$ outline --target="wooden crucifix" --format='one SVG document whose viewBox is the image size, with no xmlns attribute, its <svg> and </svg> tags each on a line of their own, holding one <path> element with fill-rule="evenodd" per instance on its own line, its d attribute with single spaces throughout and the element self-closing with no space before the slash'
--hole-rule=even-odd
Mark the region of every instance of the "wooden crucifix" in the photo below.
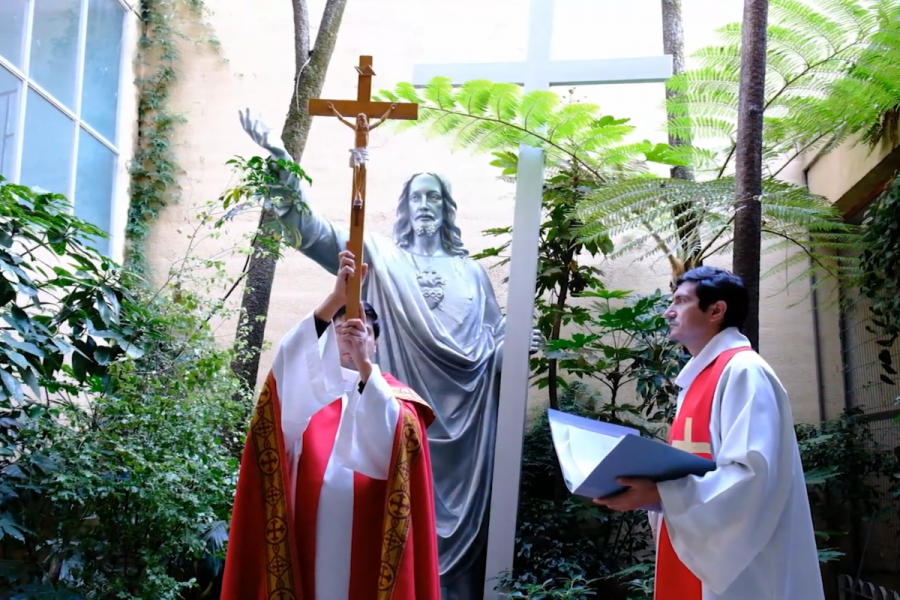
<svg viewBox="0 0 900 600">
<path fill-rule="evenodd" d="M 361 266 L 363 262 L 363 245 L 366 191 L 366 163 L 368 159 L 368 133 L 389 119 L 417 120 L 418 114 L 418 104 L 377 102 L 371 100 L 372 78 L 375 74 L 372 67 L 373 61 L 371 56 L 360 56 L 359 64 L 356 68 L 358 75 L 357 100 L 337 100 L 309 99 L 307 109 L 310 116 L 332 116 L 355 131 L 355 145 L 350 151 L 350 166 L 353 170 L 351 197 L 351 215 L 348 248 L 354 255 L 356 266 L 355 275 L 348 282 L 346 313 L 348 318 L 359 318 L 359 308 L 361 296 Z"/>
</svg>

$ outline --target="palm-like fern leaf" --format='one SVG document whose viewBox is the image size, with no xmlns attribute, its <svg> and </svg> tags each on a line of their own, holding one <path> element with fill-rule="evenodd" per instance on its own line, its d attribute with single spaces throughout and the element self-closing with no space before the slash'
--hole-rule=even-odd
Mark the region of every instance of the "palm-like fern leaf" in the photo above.
<svg viewBox="0 0 900 600">
<path fill-rule="evenodd" d="M 818 0 L 814 2 L 799 0 L 771 0 L 768 36 L 764 141 L 767 156 L 783 160 L 785 153 L 798 146 L 804 151 L 821 148 L 846 138 L 846 133 L 836 131 L 842 120 L 839 104 L 822 104 L 841 84 L 850 68 L 868 53 L 865 45 L 886 21 L 880 14 L 890 12 L 886 5 L 898 4 L 897 0 Z M 678 117 L 669 125 L 672 133 L 689 135 L 695 143 L 712 143 L 725 149 L 718 164 L 717 177 L 726 173 L 733 155 L 737 117 L 740 57 L 741 24 L 732 24 L 718 30 L 725 44 L 699 50 L 694 56 L 702 66 L 669 79 L 667 86 L 679 93 L 668 100 L 668 111 Z M 899 53 L 894 55 L 893 70 L 898 70 Z M 826 131 L 835 133 L 837 137 L 822 135 Z M 876 76 L 868 77 L 877 88 Z"/>
<path fill-rule="evenodd" d="M 685 155 L 665 154 L 668 148 L 648 142 L 626 143 L 625 138 L 635 129 L 625 120 L 602 114 L 598 105 L 583 103 L 564 103 L 557 94 L 549 91 L 522 92 L 520 86 L 481 80 L 470 81 L 454 89 L 448 79 L 439 77 L 432 80 L 420 91 L 408 84 L 401 84 L 393 91 L 381 91 L 376 96 L 379 100 L 416 102 L 420 105 L 418 122 L 398 123 L 397 128 L 424 127 L 432 135 L 453 137 L 458 146 L 480 152 L 496 152 L 513 151 L 522 143 L 542 148 L 547 154 L 551 164 L 574 164 L 604 180 L 619 167 L 641 159 L 678 161 Z"/>
<path fill-rule="evenodd" d="M 733 178 L 727 177 L 705 182 L 646 177 L 623 180 L 605 185 L 580 203 L 575 215 L 582 224 L 580 235 L 589 240 L 631 234 L 631 238 L 617 245 L 610 259 L 639 251 L 643 259 L 662 254 L 675 264 L 684 264 L 685 250 L 680 244 L 688 227 L 699 232 L 700 248 L 696 249 L 700 259 L 706 259 L 730 245 L 733 235 L 732 227 L 735 199 Z M 792 250 L 763 276 L 785 271 L 799 262 L 807 262 L 833 276 L 841 277 L 854 263 L 836 263 L 832 257 L 836 250 L 852 247 L 856 242 L 856 229 L 842 220 L 840 213 L 827 199 L 810 194 L 806 188 L 770 179 L 765 181 L 761 200 L 763 212 L 763 237 L 769 252 Z M 690 206 L 691 210 L 683 219 L 679 229 L 671 214 L 676 205 Z M 809 268 L 802 271 L 808 278 Z"/>
<path fill-rule="evenodd" d="M 873 0 L 868 3 L 868 10 L 846 17 L 861 21 L 872 33 L 868 36 L 843 77 L 831 86 L 829 96 L 812 116 L 828 120 L 841 125 L 841 138 L 860 133 L 863 142 L 873 146 L 884 140 L 896 145 L 900 140 L 897 136 L 900 111 L 900 28 L 900 0 Z M 833 4 L 843 5 L 846 0 L 829 0 Z"/>
</svg>

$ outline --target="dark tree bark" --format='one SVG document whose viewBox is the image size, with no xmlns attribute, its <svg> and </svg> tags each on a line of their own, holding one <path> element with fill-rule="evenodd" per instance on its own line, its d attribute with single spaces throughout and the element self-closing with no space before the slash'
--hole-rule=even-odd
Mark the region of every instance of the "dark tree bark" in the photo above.
<svg viewBox="0 0 900 600">
<path fill-rule="evenodd" d="M 307 0 L 292 0 L 295 34 L 294 38 L 295 70 L 294 89 L 282 132 L 282 141 L 295 162 L 300 162 L 310 132 L 311 118 L 306 112 L 307 100 L 320 96 L 335 45 L 347 0 L 328 0 L 325 6 L 314 46 L 311 46 L 309 15 Z M 256 383 L 277 259 L 262 242 L 265 231 L 264 225 L 275 217 L 269 212 L 262 212 L 247 268 L 235 345 L 237 354 L 231 368 L 243 384 L 252 389 Z"/>
<path fill-rule="evenodd" d="M 664 53 L 673 57 L 673 75 L 680 75 L 686 70 L 686 64 L 681 0 L 661 0 Z M 683 271 L 701 265 L 699 253 L 701 247 L 699 223 L 690 203 L 679 203 L 673 207 L 673 215 L 678 233 L 679 257 L 683 262 Z M 695 180 L 691 167 L 677 166 L 670 169 L 670 178 L 691 181 Z M 669 146 L 676 147 L 690 144 L 690 139 L 680 138 L 670 131 L 668 138 Z M 666 102 L 675 98 L 679 93 L 666 86 Z M 666 118 L 670 121 L 677 116 L 668 111 Z M 676 279 L 680 273 L 672 273 Z"/>
<path fill-rule="evenodd" d="M 681 0 L 661 0 L 664 53 L 672 56 L 673 64 L 673 75 L 679 75 L 685 72 L 686 66 Z M 693 181 L 694 177 L 692 170 L 688 167 L 676 166 L 671 169 L 671 178 Z M 670 146 L 680 146 L 689 144 L 690 140 L 677 137 L 670 132 L 668 137 Z M 666 101 L 676 97 L 679 93 L 666 86 Z M 669 112 L 667 116 L 670 121 L 676 116 Z"/>
<path fill-rule="evenodd" d="M 768 0 L 745 0 L 743 18 L 739 109 L 735 165 L 736 171 L 733 269 L 734 273 L 742 278 L 750 296 L 748 316 L 743 330 L 755 350 L 759 351 L 759 298 L 761 238 L 761 213 L 763 122 L 765 90 Z"/>
</svg>

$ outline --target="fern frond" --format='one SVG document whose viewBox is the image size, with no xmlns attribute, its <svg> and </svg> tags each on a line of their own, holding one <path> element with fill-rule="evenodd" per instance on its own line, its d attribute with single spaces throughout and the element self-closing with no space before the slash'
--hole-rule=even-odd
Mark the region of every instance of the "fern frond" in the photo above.
<svg viewBox="0 0 900 600">
<path fill-rule="evenodd" d="M 542 148 L 547 154 L 549 163 L 571 162 L 593 174 L 599 181 L 608 178 L 610 169 L 616 170 L 641 158 L 641 152 L 652 150 L 652 145 L 626 145 L 625 138 L 635 130 L 626 120 L 602 114 L 598 106 L 586 103 L 563 103 L 557 94 L 543 89 L 522 94 L 520 86 L 480 80 L 469 81 L 457 88 L 452 88 L 448 79 L 439 77 L 432 80 L 420 92 L 404 82 L 392 91 L 380 91 L 375 98 L 390 101 L 400 98 L 419 104 L 419 120 L 415 122 L 391 124 L 398 130 L 414 127 L 425 129 L 427 135 L 451 137 L 457 146 L 478 152 L 513 151 L 522 143 Z"/>
<path fill-rule="evenodd" d="M 764 143 L 766 156 L 775 158 L 797 144 L 805 146 L 825 132 L 840 129 L 843 118 L 837 104 L 830 109 L 822 105 L 833 89 L 866 52 L 864 44 L 876 33 L 878 22 L 886 23 L 883 13 L 891 13 L 875 0 L 771 0 L 768 34 Z M 666 86 L 678 93 L 667 104 L 667 109 L 678 118 L 670 123 L 672 133 L 696 143 L 726 143 L 725 153 L 720 156 L 720 172 L 727 172 L 728 162 L 734 157 L 729 148 L 736 130 L 740 65 L 741 23 L 734 23 L 717 30 L 723 43 L 698 50 L 693 56 L 702 66 L 670 79 Z M 889 61 L 864 76 L 874 87 L 885 88 L 900 75 L 900 50 Z M 891 44 L 887 40 L 891 31 L 900 31 L 900 18 L 894 18 L 891 26 L 882 26 L 883 47 Z M 880 96 L 887 105 L 898 108 L 900 118 L 900 102 L 881 94 L 871 94 L 870 98 Z M 896 4 L 896 0 L 882 0 L 881 4 Z M 844 86 L 845 94 L 851 94 L 850 86 Z"/>
<path fill-rule="evenodd" d="M 830 47 L 825 53 L 836 53 L 849 42 L 853 42 L 852 30 L 848 30 L 841 22 L 818 10 L 809 4 L 800 0 L 770 0 L 770 19 L 782 26 L 791 29 L 808 38 L 822 38 Z"/>
<path fill-rule="evenodd" d="M 672 215 L 677 206 L 689 207 L 682 226 L 699 232 L 702 245 L 701 259 L 704 259 L 730 245 L 733 234 L 732 220 L 735 200 L 733 178 L 729 177 L 703 182 L 648 177 L 622 180 L 602 186 L 578 205 L 575 213 L 581 224 L 579 235 L 586 240 L 627 235 L 633 238 L 618 246 L 610 258 L 620 257 L 635 250 L 652 241 L 656 247 L 651 252 L 661 251 L 673 254 L 688 232 L 679 229 Z M 789 270 L 795 263 L 794 253 L 800 251 L 817 267 L 836 277 L 843 275 L 822 259 L 822 252 L 832 252 L 858 243 L 856 229 L 843 221 L 839 211 L 824 198 L 810 194 L 806 188 L 773 179 L 765 180 L 761 199 L 764 237 L 793 248 L 793 252 L 773 268 L 773 272 Z"/>
<path fill-rule="evenodd" d="M 861 23 L 870 33 L 843 77 L 835 82 L 831 87 L 829 95 L 816 112 L 817 117 L 830 118 L 846 136 L 860 134 L 862 142 L 873 146 L 884 140 L 893 143 L 900 142 L 896 135 L 896 116 L 900 103 L 900 86 L 896 85 L 900 78 L 900 3 L 896 0 L 880 0 L 864 9 L 848 0 L 840 0 L 854 5 L 846 7 L 850 14 L 844 19 Z"/>
</svg>

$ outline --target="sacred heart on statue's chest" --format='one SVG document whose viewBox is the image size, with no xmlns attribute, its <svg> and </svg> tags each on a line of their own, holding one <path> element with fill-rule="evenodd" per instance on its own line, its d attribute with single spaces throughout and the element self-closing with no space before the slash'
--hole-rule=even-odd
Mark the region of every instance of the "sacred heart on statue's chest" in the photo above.
<svg viewBox="0 0 900 600">
<path fill-rule="evenodd" d="M 456 329 L 471 314 L 473 301 L 477 294 L 477 281 L 473 274 L 477 272 L 466 263 L 470 258 L 442 256 L 436 257 L 427 257 L 409 254 L 414 267 L 415 282 L 426 305 L 450 331 Z"/>
<path fill-rule="evenodd" d="M 417 275 L 417 281 L 423 296 L 429 309 L 434 310 L 442 304 L 444 298 L 446 281 L 437 271 L 427 270 L 429 271 L 420 271 Z"/>
</svg>

